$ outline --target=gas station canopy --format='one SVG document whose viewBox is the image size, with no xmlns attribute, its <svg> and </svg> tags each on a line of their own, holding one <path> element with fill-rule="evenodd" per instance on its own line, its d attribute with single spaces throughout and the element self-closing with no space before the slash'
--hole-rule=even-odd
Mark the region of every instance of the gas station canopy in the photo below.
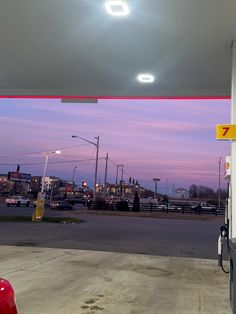
<svg viewBox="0 0 236 314">
<path fill-rule="evenodd" d="M 229 97 L 231 89 L 231 42 L 236 39 L 236 0 L 125 0 L 129 10 L 129 14 L 122 16 L 113 15 L 106 10 L 104 0 L 0 0 L 0 96 L 22 96 L 27 95 L 50 96 L 115 97 Z M 151 82 L 140 82 L 137 76 L 141 74 L 145 74 L 144 80 Z M 112 9 L 119 10 L 117 3 L 123 1 L 114 1 Z"/>
</svg>

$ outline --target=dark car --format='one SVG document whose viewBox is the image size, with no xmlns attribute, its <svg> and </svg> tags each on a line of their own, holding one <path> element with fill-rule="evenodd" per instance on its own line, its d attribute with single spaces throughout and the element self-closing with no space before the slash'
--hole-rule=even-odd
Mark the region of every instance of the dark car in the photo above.
<svg viewBox="0 0 236 314">
<path fill-rule="evenodd" d="M 13 288 L 9 282 L 7 280 L 0 278 L 0 313 L 5 314 L 17 314 L 17 308 L 16 308 L 14 292 Z"/>
<path fill-rule="evenodd" d="M 82 198 L 76 197 L 78 198 L 73 198 L 67 199 L 67 202 L 71 204 L 71 205 L 80 204 L 84 204 L 85 206 L 86 200 L 83 198 Z"/>
<path fill-rule="evenodd" d="M 128 201 L 124 200 L 120 200 L 122 201 L 117 202 L 116 206 L 116 210 L 119 211 L 128 211 L 130 210 Z"/>
<path fill-rule="evenodd" d="M 50 203 L 50 207 L 51 209 L 62 210 L 73 210 L 73 206 L 69 203 L 66 201 L 53 201 L 51 202 Z"/>
</svg>

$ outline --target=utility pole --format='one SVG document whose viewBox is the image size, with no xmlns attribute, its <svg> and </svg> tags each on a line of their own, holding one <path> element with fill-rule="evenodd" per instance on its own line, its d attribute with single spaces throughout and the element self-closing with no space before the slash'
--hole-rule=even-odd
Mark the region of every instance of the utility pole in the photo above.
<svg viewBox="0 0 236 314">
<path fill-rule="evenodd" d="M 96 158 L 95 173 L 94 188 L 94 193 L 93 197 L 94 195 L 93 199 L 95 202 L 96 198 L 96 190 L 97 182 L 98 166 L 98 162 L 99 146 L 99 136 L 95 137 L 96 140 L 97 138 L 96 149 Z"/>
<path fill-rule="evenodd" d="M 117 165 L 116 175 L 115 188 L 115 193 L 117 196 L 118 192 L 117 194 L 118 190 L 118 185 L 117 187 L 118 183 L 118 172 L 119 166 Z"/>
<path fill-rule="evenodd" d="M 118 171 L 119 173 L 119 168 L 122 167 L 122 170 L 124 166 L 125 165 L 117 165 L 116 178 L 116 196 L 118 193 L 117 194 L 118 188 L 118 173 L 119 175 Z M 123 175 L 123 170 L 122 171 L 122 177 Z"/>
<path fill-rule="evenodd" d="M 53 193 L 54 185 L 55 177 L 54 179 L 53 177 L 51 184 L 50 198 L 50 203 L 52 200 Z"/>
<path fill-rule="evenodd" d="M 121 177 L 122 182 L 123 181 L 123 177 L 124 169 L 124 165 L 121 165 L 122 170 Z"/>
<path fill-rule="evenodd" d="M 169 193 L 168 189 L 169 191 L 168 177 L 166 180 L 166 193 L 167 197 Z"/>
<path fill-rule="evenodd" d="M 124 193 L 123 189 L 124 191 L 123 182 L 123 177 L 124 169 L 124 165 L 121 165 L 121 171 L 122 169 L 121 175 L 121 179 L 120 184 L 121 182 L 121 197 L 125 196 L 124 195 Z"/>
<path fill-rule="evenodd" d="M 218 209 L 220 209 L 221 197 L 221 161 L 222 159 L 221 156 L 218 162 L 219 168 L 219 179 L 218 177 L 219 181 L 218 194 Z"/>
<path fill-rule="evenodd" d="M 116 174 L 116 179 L 115 183 L 117 186 L 118 182 L 118 171 L 119 165 L 117 165 Z"/>
<path fill-rule="evenodd" d="M 73 197 L 74 195 L 74 190 L 75 184 L 74 180 L 75 176 L 75 171 L 77 167 L 76 165 L 73 170 L 72 180 L 73 188 Z"/>
<path fill-rule="evenodd" d="M 106 155 L 106 159 L 105 172 L 104 181 L 104 185 L 103 196 L 105 200 L 107 189 L 107 178 L 108 164 L 108 152 Z"/>
<path fill-rule="evenodd" d="M 161 180 L 158 178 L 153 178 L 153 180 L 155 183 L 155 198 L 157 201 L 157 182 Z"/>
</svg>

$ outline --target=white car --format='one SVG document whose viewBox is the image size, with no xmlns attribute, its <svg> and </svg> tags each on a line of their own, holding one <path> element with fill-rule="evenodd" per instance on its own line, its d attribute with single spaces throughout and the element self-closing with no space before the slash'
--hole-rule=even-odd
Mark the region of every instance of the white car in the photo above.
<svg viewBox="0 0 236 314">
<path fill-rule="evenodd" d="M 6 203 L 8 207 L 13 206 L 23 206 L 21 205 L 28 207 L 29 207 L 30 203 L 30 200 L 24 196 L 13 196 L 10 198 L 8 198 L 5 200 L 5 204 Z"/>
<path fill-rule="evenodd" d="M 169 209 L 167 210 L 180 210 L 182 209 L 181 206 L 173 205 L 175 204 L 170 203 L 166 204 L 168 203 L 159 203 L 158 205 L 157 203 L 157 208 L 160 209 L 165 210 Z"/>
<path fill-rule="evenodd" d="M 207 210 L 212 211 L 216 210 L 216 206 L 208 203 L 206 202 L 202 202 L 204 203 L 201 203 L 193 208 L 196 210 L 200 210 L 198 209 L 203 210 Z"/>
</svg>

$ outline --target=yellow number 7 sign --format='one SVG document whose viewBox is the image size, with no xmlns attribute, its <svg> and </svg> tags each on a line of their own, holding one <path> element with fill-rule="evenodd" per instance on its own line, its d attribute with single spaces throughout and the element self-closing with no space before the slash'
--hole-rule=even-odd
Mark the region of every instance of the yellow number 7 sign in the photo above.
<svg viewBox="0 0 236 314">
<path fill-rule="evenodd" d="M 236 124 L 227 124 L 225 125 L 220 124 L 216 125 L 216 139 L 223 140 L 236 139 Z"/>
</svg>

